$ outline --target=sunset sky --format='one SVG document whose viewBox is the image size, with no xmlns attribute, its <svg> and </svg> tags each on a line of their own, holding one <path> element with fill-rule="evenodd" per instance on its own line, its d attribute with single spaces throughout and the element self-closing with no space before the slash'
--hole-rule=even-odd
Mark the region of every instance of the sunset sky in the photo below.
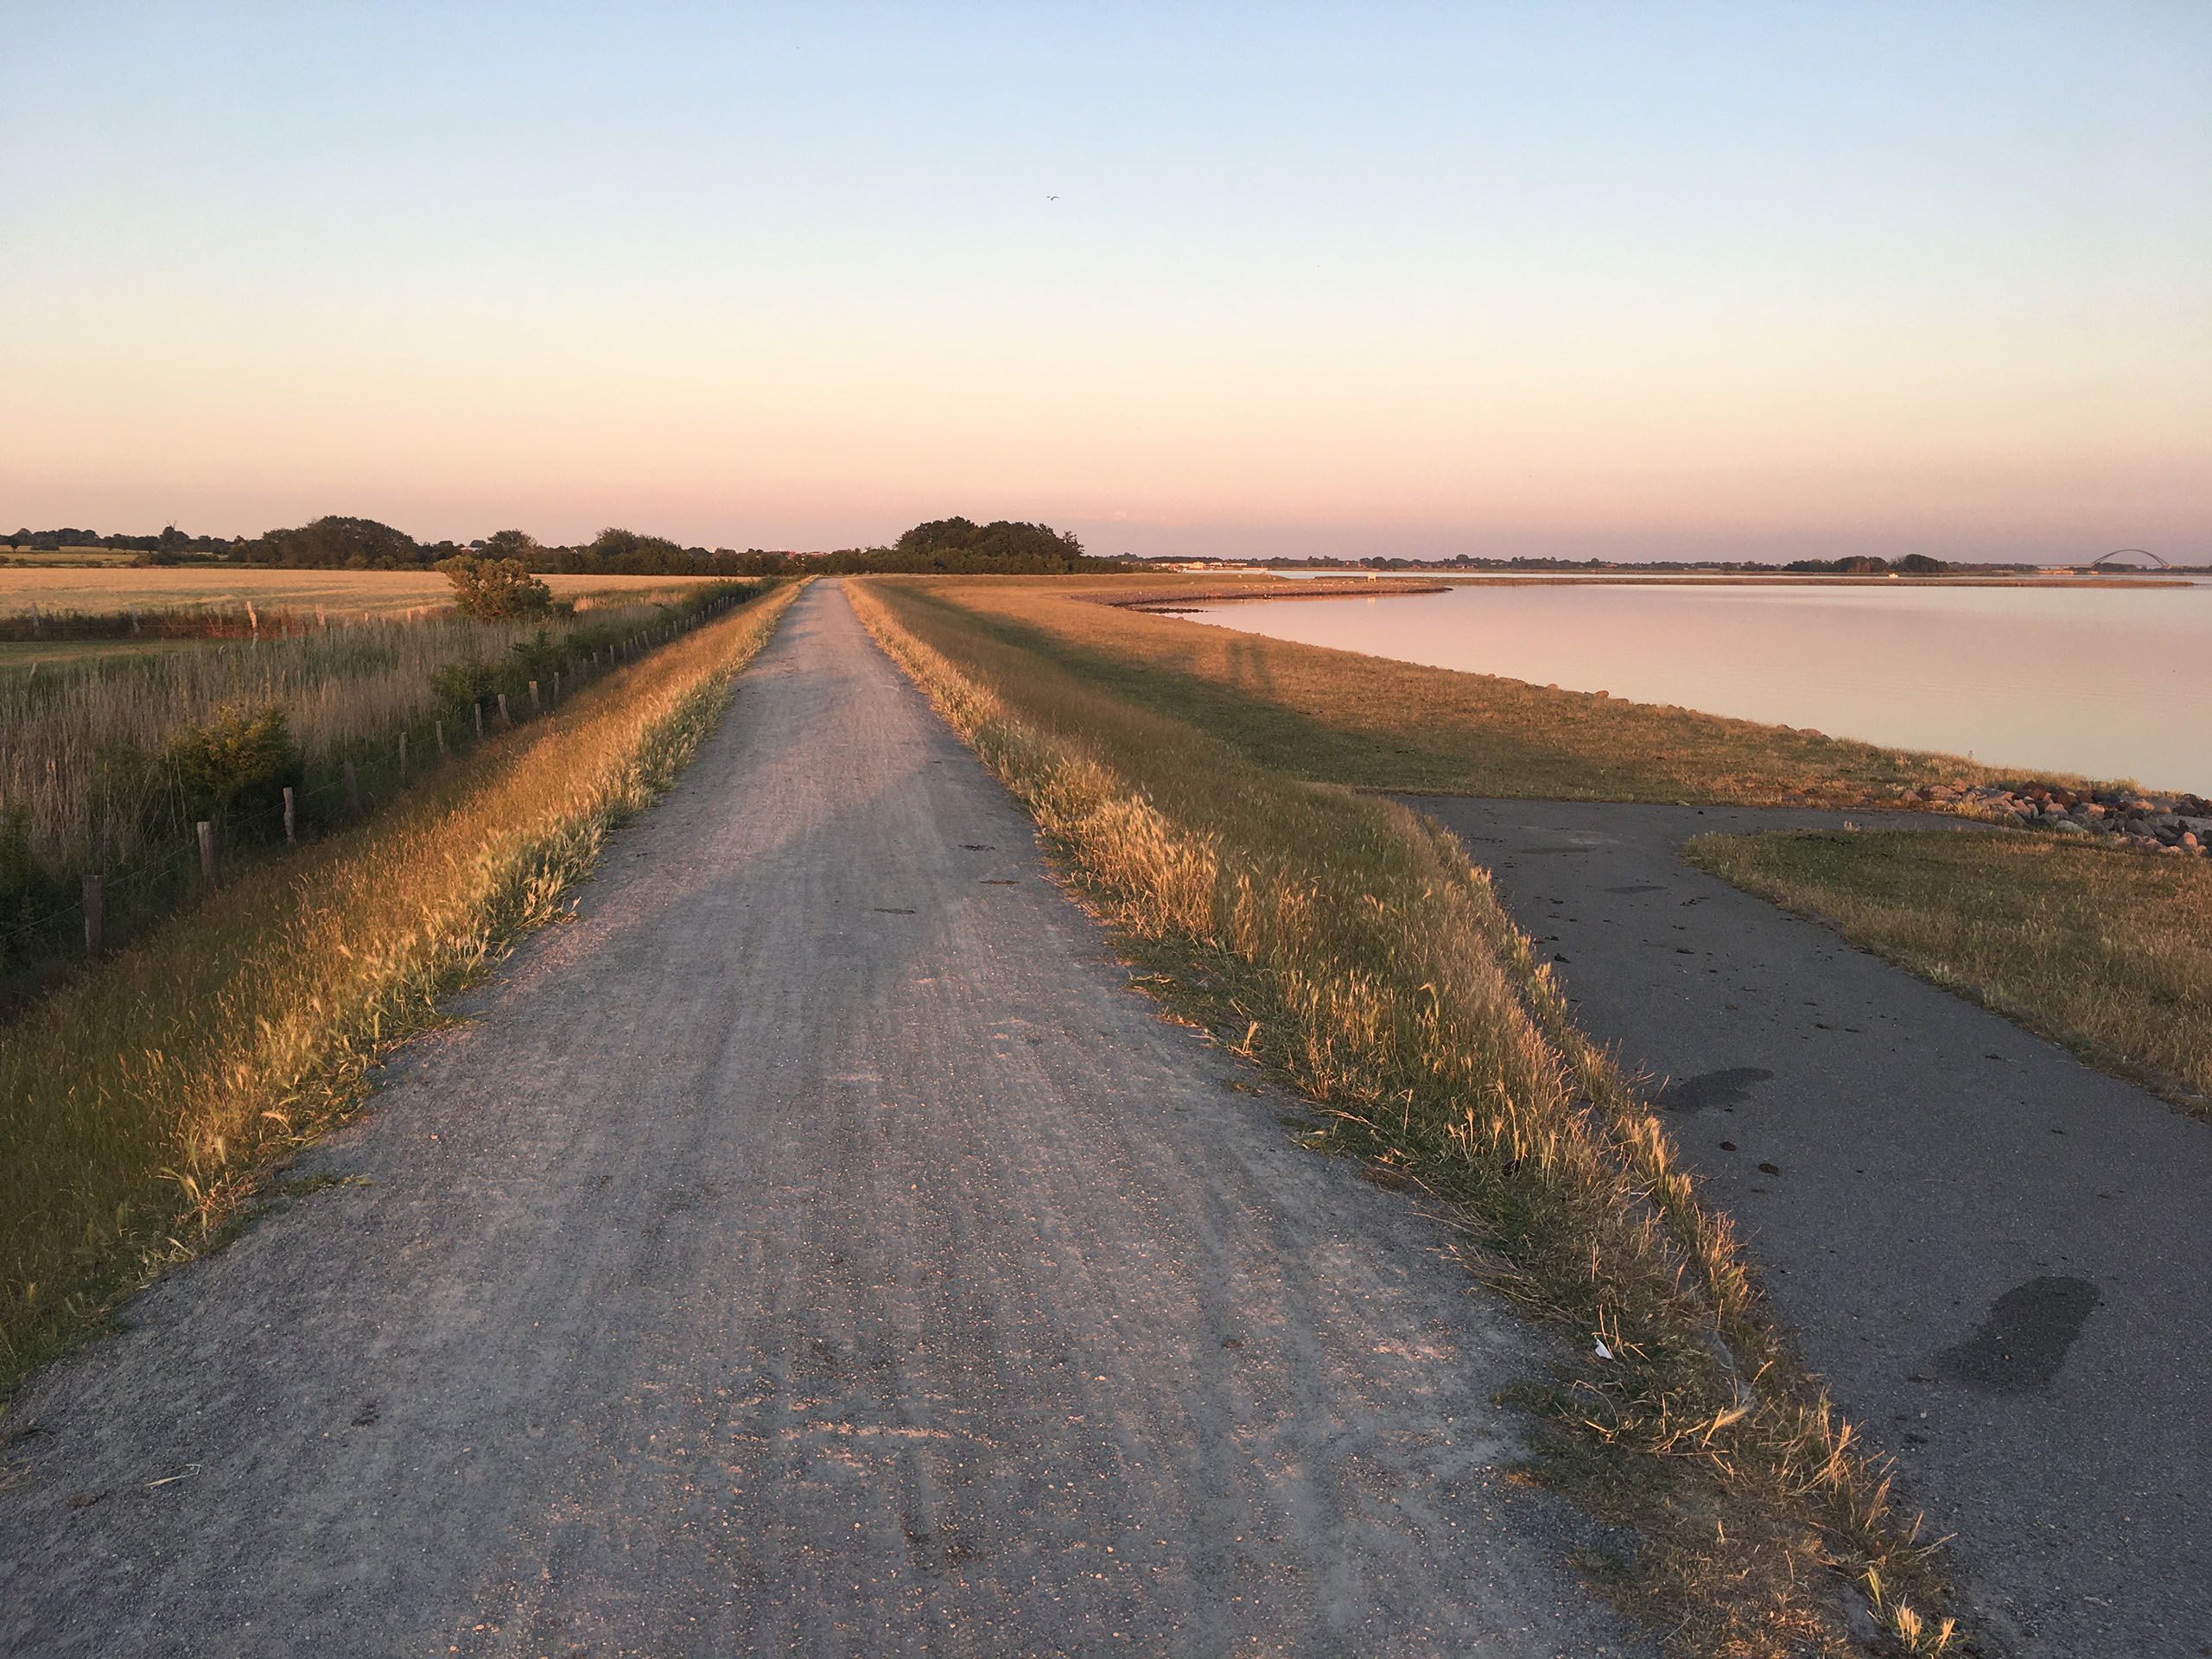
<svg viewBox="0 0 2212 1659">
<path fill-rule="evenodd" d="M 250 533 L 330 511 L 379 517 L 428 539 L 518 525 L 555 541 L 617 523 L 709 545 L 812 548 L 877 541 L 926 516 L 1036 517 L 1076 531 L 1095 551 L 1790 557 L 1854 551 L 2050 560 L 2140 544 L 2193 563 L 2212 557 L 2212 5 L 2121 3 L 796 6 L 0 3 L 0 524 Z"/>
</svg>

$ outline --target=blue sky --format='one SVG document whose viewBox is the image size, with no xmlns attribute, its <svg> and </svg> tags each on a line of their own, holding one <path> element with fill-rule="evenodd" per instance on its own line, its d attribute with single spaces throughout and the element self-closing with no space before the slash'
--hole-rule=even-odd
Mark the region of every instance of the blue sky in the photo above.
<svg viewBox="0 0 2212 1659">
<path fill-rule="evenodd" d="M 0 519 L 251 531 L 323 511 L 366 512 L 430 537 L 517 524 L 563 539 L 618 521 L 713 544 L 821 546 L 874 539 L 944 512 L 1048 518 L 1104 550 L 1796 554 L 1848 550 L 2052 558 L 2134 544 L 2212 555 L 2212 8 L 2193 5 L 1258 7 L 50 6 L 9 0 L 0 129 Z"/>
</svg>

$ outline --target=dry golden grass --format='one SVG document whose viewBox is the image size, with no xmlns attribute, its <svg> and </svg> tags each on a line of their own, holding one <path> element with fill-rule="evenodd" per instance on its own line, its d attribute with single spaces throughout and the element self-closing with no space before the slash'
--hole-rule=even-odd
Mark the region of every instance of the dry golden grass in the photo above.
<svg viewBox="0 0 2212 1659">
<path fill-rule="evenodd" d="M 201 606 L 236 608 L 250 602 L 264 610 L 323 611 L 333 620 L 367 615 L 384 616 L 448 606 L 453 588 L 439 573 L 284 569 L 224 565 L 209 567 L 0 569 L 0 615 L 26 614 L 35 602 L 41 610 L 114 613 L 133 607 L 142 609 Z M 559 598 L 607 594 L 629 599 L 709 579 L 659 575 L 547 575 L 543 579 Z"/>
<path fill-rule="evenodd" d="M 1297 777 L 1392 791 L 1510 797 L 1768 804 L 1795 798 L 1853 805 L 1888 799 L 1905 786 L 1982 781 L 1994 775 L 1959 759 L 1893 750 L 1819 734 L 1287 642 L 1086 601 L 1083 596 L 1173 591 L 1173 582 L 1149 575 L 1098 578 L 938 578 L 938 585 L 1003 639 L 1046 648 L 1069 671 L 1129 702 L 1189 719 L 1262 764 Z M 1185 589 L 1218 592 L 1229 583 L 1192 576 Z"/>
<path fill-rule="evenodd" d="M 1684 851 L 1690 862 L 1789 908 L 1829 922 L 1850 939 L 2072 1048 L 2086 1060 L 2146 1084 L 2197 1114 L 2212 1116 L 2212 861 L 2120 853 L 2054 836 L 1884 830 L 1698 838 Z"/>
<path fill-rule="evenodd" d="M 1010 625 L 1004 585 L 885 579 L 849 585 L 864 621 L 1036 818 L 1079 896 L 1116 930 L 1161 995 L 1321 1107 L 1314 1138 L 1449 1205 L 1490 1281 L 1568 1334 L 1579 1362 L 1552 1387 L 1530 1392 L 1548 1427 L 1545 1475 L 1646 1538 L 1629 1594 L 1686 1654 L 1772 1656 L 1847 1652 L 1841 1580 L 1871 1572 L 1904 1589 L 1876 1610 L 1909 1652 L 1942 1651 L 1948 1627 L 1922 1614 L 1934 1592 L 1925 1558 L 1886 1513 L 1887 1485 L 1770 1330 L 1726 1218 L 1703 1208 L 1662 1126 L 1579 1030 L 1549 974 L 1452 837 L 1392 803 L 1294 779 L 1207 730 L 1156 683 L 1140 699 L 1099 656 L 1096 633 L 1068 648 L 1054 629 Z"/>
<path fill-rule="evenodd" d="M 518 932 L 553 914 L 563 891 L 590 868 L 611 825 L 647 804 L 694 753 L 727 703 L 732 677 L 765 643 L 797 588 L 787 586 L 609 675 L 555 713 L 490 744 L 480 765 L 452 768 L 363 828 L 263 866 L 55 993 L 0 1046 L 0 1387 L 10 1383 L 98 1319 L 114 1298 L 165 1262 L 194 1254 L 238 1210 L 268 1160 L 326 1127 L 359 1099 L 366 1070 L 391 1046 L 435 1020 L 440 996 L 485 967 Z"/>
<path fill-rule="evenodd" d="M 433 674 L 441 668 L 468 661 L 501 661 L 543 627 L 555 640 L 652 627 L 664 614 L 649 602 L 664 589 L 646 588 L 633 605 L 606 605 L 575 617 L 475 622 L 442 607 L 415 620 L 390 611 L 341 626 L 257 640 L 206 642 L 189 651 L 78 652 L 48 665 L 36 682 L 26 675 L 0 674 L 0 725 L 10 739 L 0 749 L 0 807 L 23 816 L 30 853 L 58 868 L 112 872 L 143 851 L 155 836 L 156 817 L 119 756 L 157 757 L 174 734 L 229 708 L 276 707 L 311 766 L 360 743 L 385 741 L 434 708 Z"/>
</svg>

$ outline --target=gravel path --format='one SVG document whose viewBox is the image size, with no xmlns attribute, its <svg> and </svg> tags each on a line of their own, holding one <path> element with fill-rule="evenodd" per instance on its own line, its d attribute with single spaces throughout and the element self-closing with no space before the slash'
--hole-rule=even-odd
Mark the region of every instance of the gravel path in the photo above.
<svg viewBox="0 0 2212 1659">
<path fill-rule="evenodd" d="M 1926 1509 L 1933 1535 L 1959 1534 L 1956 1559 L 1976 1623 L 2007 1651 L 2039 1659 L 2180 1659 L 2212 1651 L 2212 1126 L 2186 1119 L 2146 1092 L 2082 1066 L 2063 1050 L 1680 861 L 1676 849 L 1697 833 L 1840 825 L 1835 813 L 1409 798 L 1459 831 L 1521 923 L 1554 955 L 1586 1031 L 1619 1046 L 1624 1063 L 1669 1081 L 1659 1102 L 1687 1159 L 1745 1232 L 1774 1301 L 1843 1408 L 1902 1459 L 1904 1502 Z"/>
<path fill-rule="evenodd" d="M 867 640 L 836 587 L 817 586 L 744 679 L 731 717 L 667 800 L 616 839 L 574 923 L 539 933 L 453 1028 L 407 1051 L 369 1113 L 291 1172 L 344 1181 L 282 1200 L 232 1249 L 169 1277 L 125 1310 L 124 1329 L 45 1372 L 10 1411 L 0 1475 L 0 1649 L 58 1655 L 1608 1654 L 1641 1651 L 1564 1563 L 1588 1538 L 1561 1506 L 1506 1477 L 1518 1448 L 1493 1392 L 1544 1363 L 1542 1349 L 1452 1261 L 1443 1231 L 1343 1164 L 1300 1153 L 1228 1058 L 1152 1013 L 1090 925 L 1047 881 L 1026 820 Z"/>
</svg>

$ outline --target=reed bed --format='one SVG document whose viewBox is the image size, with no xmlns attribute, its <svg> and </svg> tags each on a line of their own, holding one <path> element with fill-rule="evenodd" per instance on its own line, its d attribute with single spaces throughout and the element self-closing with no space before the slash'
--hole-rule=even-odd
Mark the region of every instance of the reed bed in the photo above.
<svg viewBox="0 0 2212 1659">
<path fill-rule="evenodd" d="M 367 1071 L 392 1046 L 435 1021 L 440 997 L 485 969 L 518 934 L 555 913 L 563 892 L 590 868 L 612 827 L 652 800 L 696 750 L 726 706 L 733 677 L 766 642 L 797 588 L 784 587 L 607 676 L 548 718 L 491 740 L 478 765 L 444 772 L 361 827 L 258 868 L 57 991 L 0 1041 L 0 1389 L 95 1323 L 115 1299 L 165 1265 L 196 1255 L 240 1213 L 267 1163 L 343 1116 L 363 1095 Z"/>
<path fill-rule="evenodd" d="M 142 850 L 153 827 L 130 761 L 160 756 L 178 730 L 204 725 L 226 709 L 275 708 L 308 763 L 362 741 L 381 741 L 428 714 L 439 669 L 505 658 L 537 633 L 538 623 L 474 623 L 446 610 L 413 620 L 375 620 L 193 651 L 92 663 L 73 670 L 0 682 L 0 813 L 18 814 L 32 855 L 56 865 L 96 868 L 122 866 Z M 657 607 L 645 603 L 590 612 L 594 632 L 644 628 L 657 619 Z M 557 645 L 587 625 L 556 618 L 548 632 Z"/>
<path fill-rule="evenodd" d="M 1852 1651 L 1843 1607 L 1845 1580 L 1904 1652 L 1941 1653 L 1953 1642 L 1929 1558 L 1888 1510 L 1886 1478 L 1790 1358 L 1770 1322 L 1727 1220 L 1700 1205 L 1662 1127 L 1573 1022 L 1545 966 L 1450 836 L 1394 804 L 1293 778 L 1089 671 L 969 611 L 968 585 L 882 579 L 847 585 L 865 624 L 1035 817 L 1080 897 L 1115 929 L 1165 998 L 1319 1105 L 1313 1143 L 1359 1154 L 1381 1179 L 1415 1186 L 1450 1206 L 1485 1278 L 1572 1337 L 1577 1363 L 1528 1397 L 1543 1424 L 1541 1474 L 1646 1540 L 1621 1589 L 1688 1655 L 1775 1655 Z"/>
</svg>

